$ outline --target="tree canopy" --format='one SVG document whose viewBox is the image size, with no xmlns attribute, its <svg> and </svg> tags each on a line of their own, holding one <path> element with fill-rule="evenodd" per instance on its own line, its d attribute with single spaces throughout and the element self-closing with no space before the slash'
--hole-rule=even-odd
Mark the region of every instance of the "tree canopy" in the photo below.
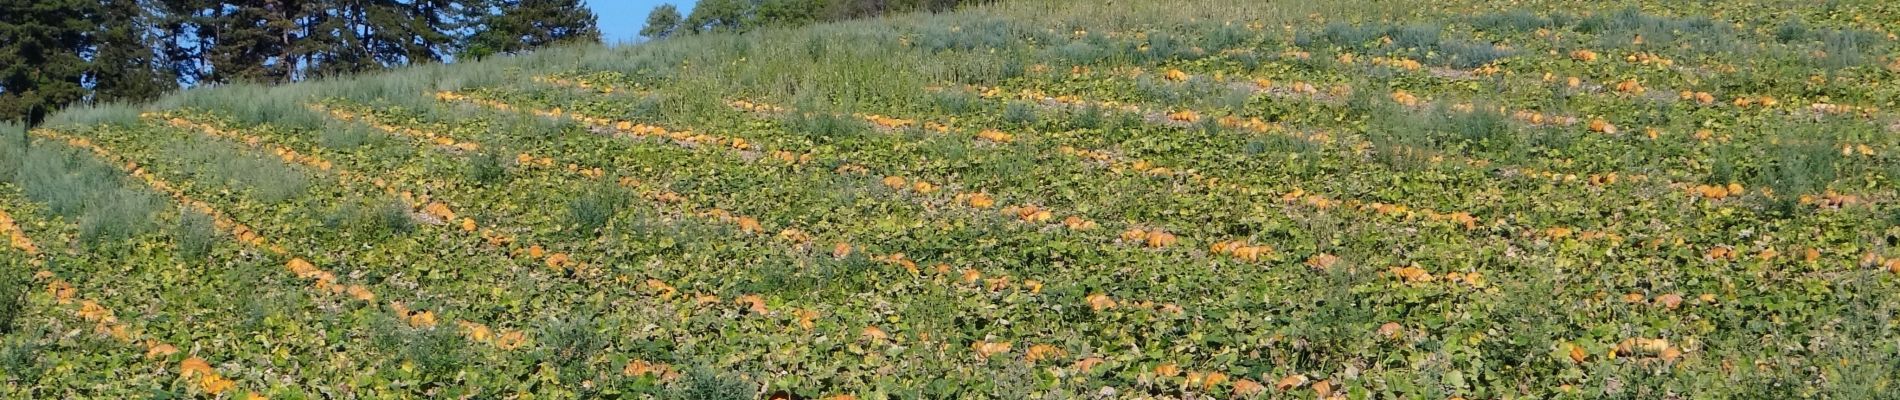
<svg viewBox="0 0 1900 400">
<path fill-rule="evenodd" d="M 770 26 L 795 26 L 816 23 L 878 16 L 896 12 L 925 11 L 937 12 L 950 10 L 962 4 L 984 3 L 992 0 L 701 0 L 684 20 L 664 18 L 667 14 L 678 15 L 677 8 L 670 4 L 659 5 L 649 17 L 647 28 L 642 31 L 642 35 L 651 39 L 659 39 L 680 31 L 694 33 L 729 31 L 741 31 Z M 648 35 L 649 30 L 659 35 Z"/>
<path fill-rule="evenodd" d="M 378 70 L 405 65 L 523 52 L 558 43 L 600 41 L 595 16 L 577 0 L 38 0 L 0 2 L 0 120 L 24 120 L 31 125 L 50 110 L 74 103 L 148 100 L 185 85 L 243 82 L 278 83 Z"/>
</svg>

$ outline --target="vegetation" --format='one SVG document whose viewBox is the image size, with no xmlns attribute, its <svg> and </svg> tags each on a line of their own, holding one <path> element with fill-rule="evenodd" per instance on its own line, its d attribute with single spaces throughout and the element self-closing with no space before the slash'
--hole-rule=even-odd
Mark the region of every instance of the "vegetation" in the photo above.
<svg viewBox="0 0 1900 400">
<path fill-rule="evenodd" d="M 577 0 L 477 0 L 265 1 L 56 0 L 0 4 L 0 119 L 37 126 L 43 117 L 68 104 L 151 100 L 184 86 L 242 82 L 280 83 L 374 71 L 413 64 L 441 62 L 459 56 L 478 59 L 494 54 L 513 54 L 561 43 L 599 43 L 594 15 Z"/>
<path fill-rule="evenodd" d="M 187 90 L 146 104 L 97 104 L 56 113 L 40 129 L 0 126 L 0 262 L 25 292 L 0 343 L 0 397 L 15 398 L 1265 398 L 1884 398 L 1900 378 L 1893 311 L 1900 307 L 1900 122 L 1895 10 L 1880 3 L 1401 1 L 1289 2 L 1023 1 L 862 20 L 710 30 L 629 47 L 560 46 L 529 54 L 271 86 L 239 83 Z"/>
</svg>

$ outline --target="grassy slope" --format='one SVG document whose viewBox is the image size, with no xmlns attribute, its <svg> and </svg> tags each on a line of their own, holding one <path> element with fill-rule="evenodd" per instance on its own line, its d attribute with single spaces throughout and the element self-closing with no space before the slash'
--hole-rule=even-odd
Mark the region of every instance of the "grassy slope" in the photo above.
<svg viewBox="0 0 1900 400">
<path fill-rule="evenodd" d="M 550 49 L 537 54 L 274 87 L 235 85 L 186 91 L 149 105 L 69 110 L 26 143 L 10 133 L 0 149 L 0 204 L 45 253 L 4 252 L 9 270 L 31 275 L 25 311 L 0 356 L 9 396 L 111 398 L 156 393 L 376 398 L 481 395 L 716 397 L 780 392 L 805 397 L 1225 396 L 1280 391 L 1370 397 L 1866 397 L 1892 391 L 1900 352 L 1886 316 L 1895 306 L 1896 163 L 1892 30 L 1899 14 L 1876 4 L 1472 2 L 1313 2 L 1248 6 L 1158 1 L 1108 5 L 1020 2 L 958 12 L 683 38 L 634 47 Z M 125 334 L 57 294 L 60 284 L 116 313 Z M 733 99 L 773 105 L 735 110 Z"/>
</svg>

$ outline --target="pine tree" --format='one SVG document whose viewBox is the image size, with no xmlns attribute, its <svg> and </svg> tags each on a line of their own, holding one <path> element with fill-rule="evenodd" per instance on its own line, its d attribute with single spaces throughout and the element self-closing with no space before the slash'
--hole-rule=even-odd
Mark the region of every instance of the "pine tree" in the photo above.
<svg viewBox="0 0 1900 400">
<path fill-rule="evenodd" d="M 211 46 L 216 28 L 215 19 L 217 12 L 215 6 L 223 3 L 215 0 L 154 0 L 155 28 L 160 38 L 157 45 L 159 69 L 165 74 L 173 76 L 186 84 L 196 84 L 204 81 L 210 75 L 210 66 L 205 56 Z"/>
<path fill-rule="evenodd" d="M 757 11 L 749 26 L 796 26 L 808 24 L 818 21 L 824 4 L 819 0 L 762 0 L 757 2 Z"/>
<path fill-rule="evenodd" d="M 473 28 L 475 32 L 468 40 L 469 50 L 465 53 L 477 58 L 488 54 L 519 53 L 555 44 L 570 43 L 598 43 L 600 39 L 596 16 L 578 0 L 488 0 L 491 2 L 480 6 L 484 13 L 479 14 Z"/>
<path fill-rule="evenodd" d="M 102 102 L 150 100 L 178 86 L 175 78 L 160 68 L 156 51 L 157 37 L 151 33 L 153 15 L 137 0 L 106 0 L 102 2 L 99 31 L 95 34 L 96 44 L 91 62 L 90 80 L 93 84 L 93 100 Z"/>
<path fill-rule="evenodd" d="M 33 1 L 0 1 L 0 119 L 24 121 L 30 126 L 35 125 L 51 110 L 82 99 L 87 95 L 84 80 L 88 64 L 83 55 L 92 44 L 90 33 L 98 27 L 90 18 L 97 15 L 97 0 L 37 0 Z"/>
<path fill-rule="evenodd" d="M 650 13 L 643 28 L 639 34 L 651 40 L 661 39 L 672 36 L 679 28 L 683 18 L 678 11 L 677 7 L 670 3 L 666 3 L 655 7 Z"/>
<path fill-rule="evenodd" d="M 293 43 L 292 60 L 304 69 L 304 77 L 323 76 L 370 71 L 415 63 L 439 62 L 453 52 L 452 32 L 455 28 L 455 2 L 444 0 L 357 0 L 353 1 L 327 0 L 307 9 L 296 20 L 301 24 L 296 30 L 302 38 Z"/>
<path fill-rule="evenodd" d="M 686 28 L 693 33 L 739 30 L 745 27 L 746 15 L 750 13 L 752 4 L 750 0 L 703 0 L 695 5 L 694 9 L 684 23 Z"/>
<path fill-rule="evenodd" d="M 210 67 L 209 74 L 202 76 L 203 83 L 253 82 L 270 83 L 286 82 L 294 78 L 292 66 L 281 61 L 292 52 L 285 28 L 290 25 L 285 11 L 296 6 L 294 1 L 281 2 L 273 0 L 240 0 L 224 2 L 213 2 L 204 26 L 198 28 L 199 40 L 208 41 L 208 47 L 201 44 L 200 55 Z"/>
</svg>

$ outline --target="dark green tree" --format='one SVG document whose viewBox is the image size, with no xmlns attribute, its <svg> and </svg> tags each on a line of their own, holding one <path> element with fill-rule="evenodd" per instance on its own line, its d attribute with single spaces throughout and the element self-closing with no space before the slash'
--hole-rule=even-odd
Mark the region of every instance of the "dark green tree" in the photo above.
<svg viewBox="0 0 1900 400">
<path fill-rule="evenodd" d="M 685 28 L 694 33 L 729 31 L 738 31 L 747 27 L 746 23 L 749 15 L 753 10 L 753 3 L 749 0 L 703 0 L 695 5 L 694 9 L 684 22 Z"/>
<path fill-rule="evenodd" d="M 296 20 L 302 24 L 296 29 L 304 40 L 294 45 L 293 59 L 304 68 L 306 77 L 362 72 L 415 63 L 438 62 L 453 54 L 454 38 L 452 34 L 458 22 L 455 2 L 447 0 L 363 0 L 349 1 L 327 0 L 323 6 L 305 10 Z"/>
<path fill-rule="evenodd" d="M 23 121 L 29 126 L 37 125 L 51 110 L 82 99 L 87 95 L 84 79 L 89 66 L 85 55 L 92 45 L 92 33 L 99 25 L 89 19 L 97 15 L 98 0 L 37 0 L 33 1 L 0 1 L 0 119 Z"/>
<path fill-rule="evenodd" d="M 463 54 L 478 58 L 490 54 L 510 54 L 528 51 L 551 45 L 567 43 L 599 43 L 600 39 L 596 16 L 578 0 L 488 0 L 487 4 L 478 5 L 484 12 L 478 14 L 470 29 L 475 33 L 467 40 L 468 49 Z"/>
<path fill-rule="evenodd" d="M 90 79 L 93 85 L 93 100 L 102 102 L 151 100 L 168 91 L 178 88 L 176 78 L 161 68 L 157 52 L 158 38 L 152 32 L 154 15 L 138 0 L 106 0 L 101 3 L 101 13 L 99 17 L 99 31 L 96 35 L 96 47 L 92 55 Z"/>
<path fill-rule="evenodd" d="M 205 55 L 209 50 L 217 28 L 216 19 L 219 14 L 216 6 L 223 2 L 212 0 L 153 0 L 153 7 L 156 14 L 155 27 L 160 38 L 156 47 L 159 57 L 159 69 L 169 75 L 177 77 L 183 84 L 194 84 L 204 81 L 209 75 L 211 68 Z"/>
<path fill-rule="evenodd" d="M 644 37 L 655 40 L 672 36 L 679 28 L 683 18 L 675 5 L 667 3 L 656 7 L 650 12 L 645 25 L 639 34 Z"/>
<path fill-rule="evenodd" d="M 757 10 L 754 16 L 753 26 L 796 26 L 810 24 L 818 21 L 826 7 L 826 2 L 822 0 L 761 0 L 757 3 Z"/>
<path fill-rule="evenodd" d="M 213 2 L 206 22 L 211 25 L 198 29 L 199 38 L 210 43 L 199 54 L 210 67 L 209 74 L 201 77 L 200 83 L 254 82 L 267 83 L 287 82 L 294 78 L 295 64 L 286 61 L 293 55 L 293 45 L 300 38 L 291 36 L 293 10 L 301 8 L 296 1 L 258 0 L 240 0 L 223 2 Z"/>
</svg>

